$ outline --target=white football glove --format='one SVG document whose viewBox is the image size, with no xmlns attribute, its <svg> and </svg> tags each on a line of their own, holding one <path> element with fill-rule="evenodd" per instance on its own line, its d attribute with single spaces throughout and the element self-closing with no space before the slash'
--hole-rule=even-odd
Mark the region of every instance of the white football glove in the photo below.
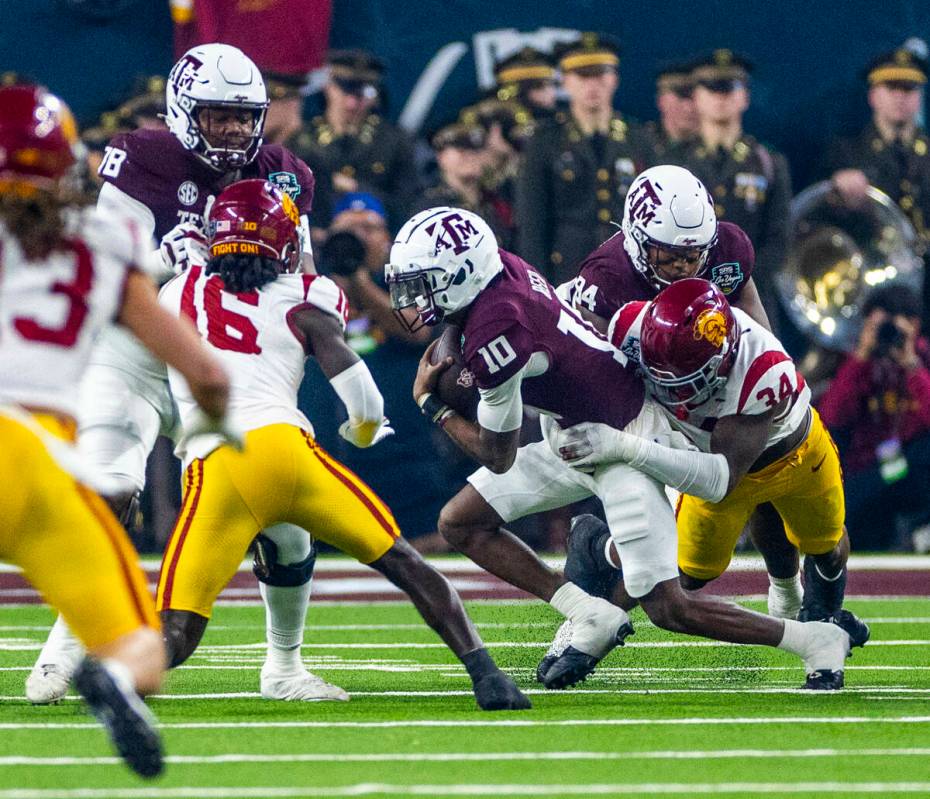
<svg viewBox="0 0 930 799">
<path fill-rule="evenodd" d="M 632 461 L 640 454 L 644 440 L 638 436 L 597 423 L 582 423 L 569 428 L 557 431 L 552 441 L 552 446 L 558 456 L 570 466 L 588 472 L 600 464 L 619 462 L 628 463 Z M 686 436 L 677 431 L 669 431 L 654 435 L 653 442 L 672 449 L 696 449 Z"/>
<path fill-rule="evenodd" d="M 181 222 L 163 236 L 158 252 L 161 260 L 161 265 L 165 272 L 175 275 L 180 274 L 188 269 L 191 265 L 204 264 L 208 258 L 207 239 L 202 229 L 198 224 L 191 222 Z"/>
<path fill-rule="evenodd" d="M 338 430 L 340 437 L 359 448 L 366 448 L 376 444 L 395 433 L 394 429 L 390 425 L 390 421 L 384 416 L 372 433 L 373 423 L 365 421 L 354 422 L 350 419 L 342 423 Z"/>
<path fill-rule="evenodd" d="M 224 439 L 226 444 L 228 444 L 238 451 L 242 451 L 244 447 L 244 431 L 232 424 L 228 418 L 217 419 L 207 415 L 201 408 L 196 408 L 185 427 L 185 432 L 188 437 L 200 435 L 218 435 Z"/>
</svg>

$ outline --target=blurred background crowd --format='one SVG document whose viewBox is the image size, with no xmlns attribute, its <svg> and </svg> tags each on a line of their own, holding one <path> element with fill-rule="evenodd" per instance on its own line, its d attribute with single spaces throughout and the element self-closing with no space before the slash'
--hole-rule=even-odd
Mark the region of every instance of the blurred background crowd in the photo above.
<svg viewBox="0 0 930 799">
<path fill-rule="evenodd" d="M 90 190 L 111 136 L 134 128 L 163 126 L 165 74 L 176 56 L 195 44 L 219 40 L 239 47 L 261 67 L 270 94 L 264 141 L 285 144 L 312 168 L 317 182 L 311 225 L 316 266 L 339 282 L 351 301 L 350 344 L 366 361 L 383 393 L 396 436 L 369 450 L 356 450 L 336 436 L 340 406 L 325 379 L 311 366 L 300 397 L 323 445 L 362 476 L 391 506 L 403 530 L 425 550 L 442 546 L 434 531 L 439 510 L 474 466 L 419 414 L 409 390 L 430 331 L 409 334 L 391 315 L 382 274 L 394 232 L 412 212 L 440 204 L 475 210 L 491 224 L 502 246 L 522 256 L 557 285 L 573 277 L 582 258 L 617 231 L 627 188 L 640 170 L 662 162 L 686 166 L 702 180 L 714 198 L 718 218 L 738 223 L 756 247 L 755 282 L 778 335 L 801 364 L 822 416 L 840 446 L 846 478 L 848 523 L 854 548 L 930 551 L 930 345 L 922 333 L 930 313 L 930 281 L 923 281 L 930 234 L 930 140 L 923 126 L 928 52 L 912 8 L 879 36 L 862 30 L 855 52 L 843 51 L 841 61 L 856 67 L 831 73 L 842 88 L 817 98 L 802 86 L 816 83 L 833 54 L 812 36 L 815 55 L 795 53 L 777 29 L 742 37 L 702 17 L 721 12 L 668 4 L 654 11 L 656 22 L 677 14 L 668 30 L 686 32 L 690 14 L 701 35 L 672 37 L 646 68 L 626 53 L 639 51 L 635 22 L 605 17 L 595 31 L 577 29 L 568 8 L 559 26 L 526 33 L 466 17 L 477 9 L 493 17 L 497 8 L 474 0 L 445 5 L 431 30 L 421 15 L 397 3 L 318 0 L 175 0 L 140 4 L 134 0 L 52 0 L 27 4 L 45 44 L 40 59 L 9 31 L 1 43 L 6 83 L 24 74 L 60 93 L 82 116 Z M 168 441 L 153 454 L 137 539 L 145 550 L 160 550 L 175 516 L 180 484 Z M 567 511 L 525 521 L 520 532 L 535 548 L 558 551 L 568 528 Z M 792 118 L 777 117 L 772 63 L 790 75 L 808 104 Z M 397 49 L 397 14 L 408 16 L 410 42 L 430 41 L 419 64 Z M 103 44 L 128 30 L 141 42 L 137 59 L 127 47 L 116 63 Z M 455 16 L 473 37 L 473 74 L 469 83 L 457 82 L 468 35 L 454 30 Z M 74 58 L 82 75 L 100 77 L 92 86 L 47 66 L 57 58 Z M 579 18 L 596 22 L 591 3 L 578 2 Z M 626 84 L 636 85 L 639 100 L 630 113 Z M 80 42 L 55 40 L 62 25 Z M 379 47 L 379 27 L 393 43 Z M 529 15 L 521 1 L 508 13 Z M 762 56 L 769 78 L 753 62 Z M 713 42 L 702 50 L 692 40 Z"/>
</svg>

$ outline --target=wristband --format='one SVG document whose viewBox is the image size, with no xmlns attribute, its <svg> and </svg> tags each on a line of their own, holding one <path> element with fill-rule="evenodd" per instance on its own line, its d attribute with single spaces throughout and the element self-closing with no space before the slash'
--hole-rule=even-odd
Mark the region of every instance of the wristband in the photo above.
<svg viewBox="0 0 930 799">
<path fill-rule="evenodd" d="M 418 404 L 423 414 L 429 418 L 433 423 L 438 423 L 443 420 L 451 410 L 440 398 L 431 393 L 426 393 L 419 398 Z"/>
</svg>

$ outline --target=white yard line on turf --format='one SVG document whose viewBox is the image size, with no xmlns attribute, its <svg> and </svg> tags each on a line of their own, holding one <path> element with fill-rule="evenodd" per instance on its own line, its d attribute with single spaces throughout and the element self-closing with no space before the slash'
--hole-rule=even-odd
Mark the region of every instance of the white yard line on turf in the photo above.
<svg viewBox="0 0 930 799">
<path fill-rule="evenodd" d="M 447 649 L 446 643 L 438 642 L 411 642 L 365 643 L 348 642 L 332 643 L 318 643 L 314 642 L 306 645 L 307 650 L 322 649 L 376 650 Z M 717 641 L 703 641 L 674 641 L 626 642 L 625 649 L 642 648 L 659 648 L 663 649 L 682 648 L 735 647 L 743 645 Z M 256 650 L 266 650 L 267 643 L 260 643 L 229 645 L 207 645 L 199 647 L 197 651 L 204 655 L 208 655 L 213 652 L 226 652 Z M 523 648 L 546 649 L 552 641 L 519 642 L 505 641 L 484 641 L 489 648 Z M 909 640 L 871 640 L 868 644 L 869 648 L 897 646 L 930 646 L 930 640 L 913 639 Z M 0 651 L 33 651 L 42 649 L 43 643 L 6 643 L 0 638 Z"/>
<path fill-rule="evenodd" d="M 250 786 L 206 787 L 201 786 L 162 788 L 157 787 L 82 789 L 17 789 L 0 791 L 0 799 L 189 799 L 284 799 L 292 797 L 350 797 L 386 795 L 439 796 L 514 796 L 567 795 L 653 795 L 658 794 L 691 796 L 697 794 L 787 794 L 804 793 L 827 794 L 930 794 L 930 782 L 801 782 L 767 783 L 734 782 L 730 783 L 627 783 L 605 784 L 410 784 L 360 783 L 356 785 L 299 787 Z"/>
<path fill-rule="evenodd" d="M 569 695 L 650 695 L 671 694 L 744 695 L 795 694 L 802 696 L 823 696 L 836 697 L 846 694 L 912 694 L 923 695 L 930 694 L 930 688 L 920 688 L 885 686 L 866 687 L 856 686 L 847 686 L 841 691 L 819 692 L 804 689 L 797 685 L 787 685 L 779 687 L 716 688 L 692 686 L 675 688 L 648 686 L 640 688 L 607 688 L 601 689 L 587 688 L 572 690 Z M 386 691 L 349 691 L 351 697 L 387 698 L 438 697 L 474 696 L 471 690 L 390 690 Z M 151 694 L 148 699 L 172 701 L 254 699 L 262 698 L 260 692 L 213 692 L 188 694 Z M 551 690 L 540 688 L 523 689 L 524 694 L 554 696 Z M 22 695 L 0 695 L 0 702 L 27 702 Z M 80 696 L 64 696 L 65 701 L 80 701 Z M 799 671 L 798 684 L 802 680 Z"/>
<path fill-rule="evenodd" d="M 930 755 L 930 748 L 901 748 L 847 749 L 824 748 L 795 750 L 766 750 L 762 749 L 693 751 L 683 750 L 627 751 L 623 752 L 607 751 L 480 752 L 418 753 L 338 753 L 330 754 L 308 753 L 259 754 L 249 753 L 210 755 L 169 755 L 165 757 L 165 763 L 208 765 L 215 764 L 300 762 L 323 763 L 358 762 L 474 762 L 509 761 L 636 760 L 768 759 L 836 757 L 905 757 Z M 0 766 L 52 766 L 122 765 L 123 761 L 120 757 L 51 757 L 5 756 L 0 758 Z"/>
<path fill-rule="evenodd" d="M 462 719 L 383 721 L 263 721 L 240 722 L 228 721 L 206 722 L 169 722 L 156 725 L 163 729 L 323 729 L 399 728 L 492 727 L 497 728 L 603 726 L 701 726 L 799 724 L 930 724 L 930 715 L 917 716 L 895 716 L 879 717 L 857 716 L 835 717 L 831 716 L 741 717 L 703 717 L 662 719 L 648 718 L 573 719 L 555 720 L 529 719 Z M 46 730 L 99 728 L 95 722 L 83 722 L 0 722 L 0 730 Z"/>
</svg>

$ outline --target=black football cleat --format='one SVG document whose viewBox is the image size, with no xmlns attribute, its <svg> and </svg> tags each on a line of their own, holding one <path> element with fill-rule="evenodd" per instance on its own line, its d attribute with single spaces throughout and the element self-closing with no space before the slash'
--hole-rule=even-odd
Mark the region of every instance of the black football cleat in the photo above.
<svg viewBox="0 0 930 799">
<path fill-rule="evenodd" d="M 617 583 L 622 577 L 621 572 L 607 561 L 603 550 L 609 535 L 609 530 L 605 522 L 591 514 L 582 514 L 572 519 L 569 535 L 567 541 L 567 553 L 564 571 L 565 578 L 592 596 L 608 599 Z"/>
<path fill-rule="evenodd" d="M 584 680 L 593 673 L 597 665 L 614 647 L 612 646 L 599 657 L 582 652 L 570 645 L 555 660 L 543 674 L 542 682 L 547 689 L 558 690 L 570 687 Z M 626 637 L 634 633 L 633 625 L 627 621 L 619 627 L 616 633 L 614 646 L 623 646 Z M 541 662 L 536 674 L 539 674 L 542 664 Z"/>
<path fill-rule="evenodd" d="M 811 672 L 813 673 L 807 675 L 806 681 L 803 688 L 809 690 L 818 690 L 825 691 L 842 689 L 844 685 L 844 672 L 841 670 L 834 671 L 827 669 Z"/>
<path fill-rule="evenodd" d="M 552 642 L 546 654 L 540 661 L 537 666 L 536 675 L 537 682 L 541 683 L 545 683 L 545 678 L 549 669 L 567 649 L 571 642 L 572 624 L 567 618 L 557 630 Z"/>
<path fill-rule="evenodd" d="M 496 671 L 486 675 L 473 684 L 473 689 L 476 700 L 480 708 L 487 711 L 512 710 L 526 710 L 532 707 L 530 700 L 519 689 L 515 683 L 508 675 L 501 671 Z"/>
<path fill-rule="evenodd" d="M 850 647 L 861 647 L 866 644 L 870 638 L 870 627 L 849 610 L 841 609 L 823 621 L 837 625 L 850 636 Z"/>
<path fill-rule="evenodd" d="M 164 767 L 161 739 L 154 726 L 154 719 L 142 700 L 132 688 L 121 685 L 117 678 L 100 663 L 90 658 L 84 658 L 73 677 L 74 688 L 81 694 L 100 723 L 105 727 L 114 746 L 129 767 L 142 777 L 151 778 L 159 775 Z"/>
</svg>

